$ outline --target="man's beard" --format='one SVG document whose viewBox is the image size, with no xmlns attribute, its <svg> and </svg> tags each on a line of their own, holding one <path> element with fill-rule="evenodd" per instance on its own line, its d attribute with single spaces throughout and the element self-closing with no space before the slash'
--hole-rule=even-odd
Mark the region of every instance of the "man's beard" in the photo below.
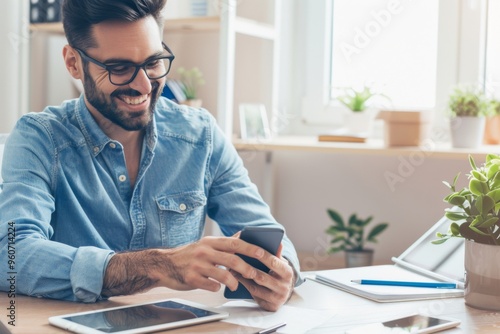
<svg viewBox="0 0 500 334">
<path fill-rule="evenodd" d="M 141 96 L 141 93 L 133 89 L 129 88 L 117 89 L 109 96 L 109 102 L 106 98 L 105 94 L 97 89 L 95 82 L 90 76 L 85 68 L 84 73 L 85 78 L 84 83 L 84 90 L 87 100 L 96 110 L 113 123 L 128 131 L 136 131 L 144 129 L 152 122 L 155 106 L 161 93 L 160 83 L 156 81 L 152 82 L 151 102 L 148 109 L 140 112 L 136 112 L 137 116 L 130 117 L 128 113 L 119 109 L 113 98 L 119 95 L 125 95 L 132 97 Z M 146 118 L 141 116 L 145 114 L 149 116 Z"/>
</svg>

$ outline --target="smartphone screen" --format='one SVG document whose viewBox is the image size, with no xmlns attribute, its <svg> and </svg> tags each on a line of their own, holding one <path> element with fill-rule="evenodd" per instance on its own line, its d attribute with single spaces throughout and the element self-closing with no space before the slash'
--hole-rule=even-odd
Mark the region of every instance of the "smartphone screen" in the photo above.
<svg viewBox="0 0 500 334">
<path fill-rule="evenodd" d="M 416 330 L 419 329 L 423 329 L 440 325 L 447 323 L 449 321 L 442 319 L 425 316 L 419 315 L 415 315 L 413 316 L 407 317 L 385 322 L 383 323 L 384 327 L 389 328 L 400 328 Z"/>
<path fill-rule="evenodd" d="M 347 334 L 382 333 L 388 332 L 397 334 L 410 333 L 420 334 L 427 333 L 432 333 L 458 326 L 461 321 L 456 320 L 432 317 L 423 315 L 417 314 L 384 322 L 376 323 L 362 326 L 348 331 Z"/>
</svg>

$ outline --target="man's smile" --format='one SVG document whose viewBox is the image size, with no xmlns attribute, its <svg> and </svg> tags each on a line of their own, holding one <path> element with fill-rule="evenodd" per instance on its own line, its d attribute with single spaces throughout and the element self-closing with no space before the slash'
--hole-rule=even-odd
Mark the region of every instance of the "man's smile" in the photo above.
<svg viewBox="0 0 500 334">
<path fill-rule="evenodd" d="M 131 105 L 137 105 L 143 103 L 147 101 L 149 95 L 143 95 L 135 97 L 132 97 L 123 95 L 119 95 L 118 98 L 124 102 Z"/>
</svg>

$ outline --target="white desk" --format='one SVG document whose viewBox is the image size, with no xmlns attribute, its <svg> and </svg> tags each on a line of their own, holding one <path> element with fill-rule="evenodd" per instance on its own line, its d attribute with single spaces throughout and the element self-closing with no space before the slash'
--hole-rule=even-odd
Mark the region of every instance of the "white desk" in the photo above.
<svg viewBox="0 0 500 334">
<path fill-rule="evenodd" d="M 420 312 L 435 316 L 444 316 L 460 319 L 463 323 L 457 328 L 449 330 L 442 333 L 460 333 L 491 334 L 500 332 L 500 313 L 479 310 L 465 306 L 463 298 L 458 298 L 392 303 L 378 303 L 307 280 L 303 285 L 297 288 L 288 305 L 331 312 L 331 316 L 324 324 L 318 324 L 308 333 L 343 333 L 348 329 L 358 325 L 399 317 L 411 313 Z M 54 315 L 84 311 L 114 306 L 118 304 L 150 301 L 168 298 L 181 298 L 212 306 L 219 306 L 227 302 L 222 295 L 222 289 L 218 294 L 200 290 L 186 292 L 174 291 L 164 288 L 157 288 L 143 294 L 112 298 L 108 301 L 94 304 L 87 304 L 59 301 L 21 296 L 16 296 L 16 327 L 6 326 L 14 333 L 28 334 L 33 333 L 63 333 L 65 332 L 48 324 L 47 317 Z M 254 333 L 256 329 L 223 322 L 217 322 L 164 332 L 169 334 L 178 333 Z M 6 308 L 9 301 L 5 293 L 0 293 L 1 308 L 4 310 L 2 320 L 6 324 Z"/>
</svg>

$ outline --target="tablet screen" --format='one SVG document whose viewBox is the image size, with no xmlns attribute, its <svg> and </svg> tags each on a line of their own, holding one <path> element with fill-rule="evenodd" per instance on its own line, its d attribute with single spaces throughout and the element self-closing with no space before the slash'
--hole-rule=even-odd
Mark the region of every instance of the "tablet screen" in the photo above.
<svg viewBox="0 0 500 334">
<path fill-rule="evenodd" d="M 149 304 L 133 306 L 115 309 L 101 310 L 90 313 L 84 314 L 63 316 L 62 319 L 106 333 L 113 333 L 153 326 L 169 324 L 170 323 L 180 322 L 191 319 L 209 317 L 217 314 L 217 313 L 170 300 L 166 301 Z"/>
<path fill-rule="evenodd" d="M 465 244 L 463 238 L 451 238 L 444 243 L 438 245 L 432 244 L 432 241 L 438 239 L 436 232 L 447 233 L 451 222 L 445 216 L 430 229 L 400 256 L 400 260 L 404 261 L 424 269 L 444 276 L 457 281 L 464 282 L 464 271 Z"/>
</svg>

